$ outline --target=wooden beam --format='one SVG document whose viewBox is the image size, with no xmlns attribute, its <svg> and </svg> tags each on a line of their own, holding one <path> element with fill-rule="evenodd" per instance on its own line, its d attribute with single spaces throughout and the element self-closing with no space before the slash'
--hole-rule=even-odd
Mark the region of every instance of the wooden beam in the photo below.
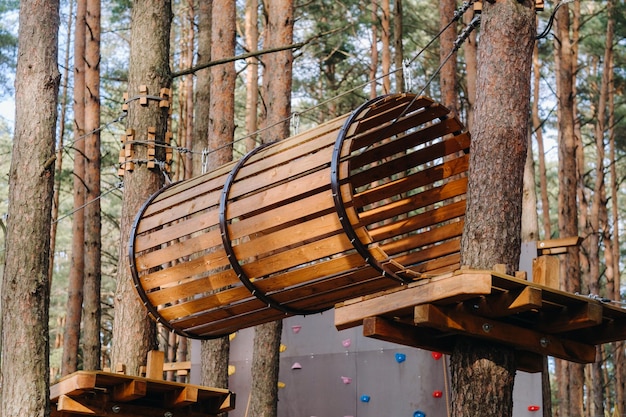
<svg viewBox="0 0 626 417">
<path fill-rule="evenodd" d="M 168 398 L 166 405 L 169 407 L 183 407 L 188 405 L 193 404 L 198 402 L 198 388 L 194 386 L 187 386 L 179 390 L 172 392 L 171 398 Z"/>
<path fill-rule="evenodd" d="M 64 413 L 84 415 L 96 415 L 96 411 L 89 407 L 72 398 L 67 395 L 61 395 L 58 399 L 57 410 Z"/>
<path fill-rule="evenodd" d="M 74 374 L 73 374 L 67 378 L 62 380 L 50 388 L 50 398 L 53 399 L 59 398 L 63 395 L 75 396 L 80 394 L 87 390 L 92 390 L 96 385 L 96 375 L 92 373 L 87 373 L 79 372 Z"/>
<path fill-rule="evenodd" d="M 112 397 L 113 401 L 128 402 L 145 396 L 147 392 L 147 382 L 139 380 L 133 380 L 113 386 L 113 392 Z"/>
<path fill-rule="evenodd" d="M 567 340 L 551 335 L 545 334 L 532 330 L 475 316 L 462 309 L 444 310 L 431 304 L 415 306 L 414 321 L 417 326 L 430 327 L 446 332 L 463 334 L 504 344 L 543 355 L 547 355 L 579 363 L 591 363 L 595 361 L 596 349 L 593 345 Z"/>
<path fill-rule="evenodd" d="M 484 296 L 474 300 L 470 300 L 465 303 L 468 310 L 473 312 L 478 315 L 486 317 L 504 317 L 515 314 L 542 308 L 542 293 L 541 289 L 534 287 L 525 287 L 521 289 L 511 290 L 489 296 Z"/>
<path fill-rule="evenodd" d="M 571 237 L 562 238 L 539 241 L 537 243 L 537 250 L 539 255 L 551 255 L 564 253 L 567 251 L 567 247 L 577 246 L 581 243 L 582 239 L 578 236 Z"/>
<path fill-rule="evenodd" d="M 176 371 L 187 370 L 187 371 L 191 369 L 191 362 L 189 361 L 185 361 L 183 362 L 174 362 L 164 363 L 163 368 L 164 371 Z"/>
<path fill-rule="evenodd" d="M 432 351 L 436 351 L 449 354 L 452 351 L 453 345 L 449 339 L 433 337 L 431 332 L 427 329 L 419 329 L 414 326 L 396 322 L 392 322 L 380 317 L 368 317 L 363 320 L 363 336 L 403 345 Z"/>
<path fill-rule="evenodd" d="M 599 302 L 591 300 L 579 306 L 569 306 L 562 312 L 553 316 L 544 315 L 541 322 L 536 325 L 536 330 L 551 333 L 564 333 L 575 330 L 596 326 L 601 324 L 603 319 L 603 307 Z"/>
<path fill-rule="evenodd" d="M 335 326 L 340 330 L 360 325 L 365 317 L 377 316 L 392 313 L 399 316 L 398 309 L 406 308 L 410 310 L 415 305 L 439 301 L 462 301 L 476 296 L 490 294 L 492 279 L 489 273 L 478 273 L 468 275 L 461 279 L 457 276 L 450 276 L 412 284 L 401 290 L 385 294 L 379 297 L 374 297 L 357 302 L 335 306 Z"/>
<path fill-rule="evenodd" d="M 146 378 L 159 380 L 163 380 L 164 351 L 153 350 L 148 352 L 147 357 L 146 374 Z"/>
</svg>

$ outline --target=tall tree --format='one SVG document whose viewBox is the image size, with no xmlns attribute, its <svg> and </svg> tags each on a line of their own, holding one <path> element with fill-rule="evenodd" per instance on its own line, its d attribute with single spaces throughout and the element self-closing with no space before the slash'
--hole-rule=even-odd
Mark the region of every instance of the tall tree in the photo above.
<svg viewBox="0 0 626 417">
<path fill-rule="evenodd" d="M 390 20 L 391 13 L 389 0 L 381 0 L 380 10 L 381 8 L 381 41 L 382 45 L 381 52 L 381 68 L 383 73 L 382 80 L 382 90 L 383 94 L 389 94 L 391 91 L 391 80 L 390 76 L 391 70 L 391 36 L 392 38 Z"/>
<path fill-rule="evenodd" d="M 52 195 L 53 191 L 57 106 L 60 75 L 57 67 L 58 51 L 59 1 L 42 1 L 24 0 L 20 2 L 18 41 L 18 58 L 15 85 L 15 98 L 16 106 L 13 147 L 9 179 L 9 216 L 6 239 L 6 260 L 2 288 L 2 361 L 0 369 L 2 396 L 0 403 L 0 414 L 6 417 L 49 416 L 49 356 L 48 313 L 50 294 L 48 278 Z"/>
<path fill-rule="evenodd" d="M 73 203 L 75 212 L 72 218 L 72 243 L 71 262 L 68 283 L 68 295 L 61 367 L 61 375 L 67 375 L 77 370 L 83 299 L 84 271 L 84 219 L 85 211 L 81 209 L 85 201 L 85 182 L 84 178 L 85 164 L 84 118 L 85 104 L 85 31 L 86 1 L 78 1 L 77 5 L 74 38 L 74 87 L 73 91 L 74 103 L 73 107 L 74 117 L 74 147 L 73 186 Z"/>
<path fill-rule="evenodd" d="M 202 171 L 202 151 L 208 148 L 208 128 L 210 97 L 210 69 L 207 68 L 196 71 L 196 88 L 194 101 L 194 115 L 192 148 L 193 152 L 193 175 L 199 175 Z M 197 14 L 197 60 L 198 64 L 208 63 L 211 58 L 211 20 L 212 0 L 198 1 Z"/>
<path fill-rule="evenodd" d="M 505 264 L 510 273 L 518 268 L 520 251 L 521 229 L 522 186 L 528 139 L 528 116 L 530 108 L 530 67 L 536 28 L 534 0 L 504 0 L 493 3 L 484 2 L 478 60 L 477 91 L 470 155 L 470 172 L 465 226 L 461 246 L 461 263 L 472 268 L 489 269 L 496 264 Z M 514 348 L 460 338 L 453 351 L 451 358 L 452 390 L 452 415 L 456 417 L 465 416 L 511 416 L 513 383 L 516 366 Z"/>
<path fill-rule="evenodd" d="M 162 187 L 163 175 L 157 168 L 147 168 L 148 148 L 140 143 L 148 141 L 148 127 L 154 127 L 156 140 L 164 143 L 167 128 L 168 108 L 158 106 L 160 101 L 148 100 L 146 105 L 141 105 L 139 99 L 134 99 L 129 102 L 127 122 L 128 128 L 133 130 L 134 138 L 137 143 L 133 145 L 135 164 L 133 172 L 125 172 L 122 212 L 120 226 L 121 234 L 117 283 L 115 294 L 115 314 L 113 331 L 112 360 L 113 364 L 124 363 L 127 367 L 127 373 L 138 375 L 140 365 L 145 363 L 147 352 L 156 347 L 156 336 L 155 327 L 138 298 L 132 282 L 127 254 L 128 239 L 135 216 L 148 197 Z M 128 81 L 128 92 L 131 99 L 145 94 L 141 92 L 141 86 L 145 85 L 149 96 L 158 95 L 162 88 L 169 88 L 171 84 L 171 76 L 169 64 L 171 13 L 171 2 L 167 0 L 134 0 L 132 4 L 132 18 L 130 48 L 130 63 Z M 164 161 L 164 150 L 160 147 L 156 147 L 156 158 Z"/>
<path fill-rule="evenodd" d="M 563 4 L 556 13 L 555 18 L 556 27 L 555 48 L 557 102 L 558 106 L 558 166 L 559 176 L 558 221 L 560 237 L 578 236 L 578 219 L 577 196 L 578 171 L 577 142 L 575 131 L 574 97 L 573 86 L 575 67 L 574 53 L 570 37 L 570 27 L 569 4 Z M 571 417 L 582 416 L 583 411 L 582 400 L 582 378 L 580 366 L 563 361 L 557 361 L 557 386 L 559 415 Z M 572 293 L 581 292 L 579 258 L 579 247 L 571 246 L 567 251 L 561 263 L 561 289 Z"/>
<path fill-rule="evenodd" d="M 255 332 L 252 365 L 252 381 L 250 405 L 250 414 L 260 417 L 273 417 L 277 416 L 279 359 L 279 352 L 282 330 L 282 320 L 255 326 Z M 293 54 L 291 49 L 263 56 L 263 82 L 264 104 L 262 125 L 265 129 L 261 135 L 264 143 L 289 137 L 289 121 L 291 113 L 291 97 Z M 282 0 L 265 3 L 266 22 L 264 44 L 265 49 L 291 44 L 293 40 L 294 8 L 293 0 Z"/>
<path fill-rule="evenodd" d="M 456 51 L 441 69 L 440 76 L 441 103 L 449 109 L 453 113 L 458 115 L 458 106 L 457 104 L 458 98 L 456 86 L 457 82 L 457 66 L 456 62 L 457 56 Z M 452 25 L 440 35 L 440 47 L 439 54 L 441 63 L 453 50 L 456 37 L 456 27 Z M 442 0 L 438 2 L 439 4 L 439 25 L 441 29 L 445 28 L 454 17 L 456 6 L 456 0 Z"/>
<path fill-rule="evenodd" d="M 403 20 L 402 13 L 403 15 L 402 0 L 395 0 L 394 5 L 393 20 L 394 28 L 393 32 L 394 54 L 394 64 L 396 68 L 395 72 L 396 92 L 400 92 L 405 91 L 404 68 L 403 70 L 404 59 L 403 44 L 402 40 L 403 34 Z"/>
<path fill-rule="evenodd" d="M 230 63 L 211 67 L 210 99 L 208 125 L 208 146 L 209 150 L 208 169 L 215 169 L 232 160 L 232 147 L 234 136 L 234 112 L 235 106 L 234 95 L 236 76 L 234 61 Z M 212 13 L 211 34 L 211 60 L 217 60 L 231 57 L 235 55 L 236 15 L 236 7 L 235 0 L 213 0 L 213 10 L 220 13 Z M 202 342 L 202 384 L 224 388 L 228 388 L 228 366 L 230 343 L 228 336 Z"/>
<path fill-rule="evenodd" d="M 257 137 L 252 133 L 258 130 L 258 101 L 259 87 L 258 83 L 259 69 L 259 62 L 257 57 L 253 57 L 246 60 L 246 114 L 245 119 L 247 139 L 246 140 L 246 150 L 250 151 L 257 145 L 256 141 Z M 259 35 L 258 26 L 258 0 L 246 0 L 245 21 L 245 33 L 246 49 L 250 52 L 255 52 L 258 48 Z"/>
<path fill-rule="evenodd" d="M 83 361 L 84 369 L 101 369 L 100 358 L 101 306 L 100 302 L 101 290 L 101 252 L 100 171 L 101 167 L 100 132 L 100 44 L 101 21 L 100 12 L 101 7 L 100 0 L 87 0 L 85 22 L 86 26 L 85 57 L 85 127 L 86 131 L 85 144 L 85 155 L 87 162 L 85 169 L 85 183 L 87 187 L 85 213 L 85 228 L 84 232 L 85 240 L 85 265 L 83 301 Z"/>
</svg>

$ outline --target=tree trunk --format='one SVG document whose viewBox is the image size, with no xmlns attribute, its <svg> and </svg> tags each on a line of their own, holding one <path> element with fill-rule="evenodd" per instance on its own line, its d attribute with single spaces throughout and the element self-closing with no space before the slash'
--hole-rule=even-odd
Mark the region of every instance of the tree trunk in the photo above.
<svg viewBox="0 0 626 417">
<path fill-rule="evenodd" d="M 277 416 L 279 359 L 279 352 L 282 329 L 282 321 L 277 321 L 256 326 L 253 351 L 252 368 L 252 381 L 250 404 L 250 415 L 258 417 L 273 417 Z M 263 86 L 265 109 L 263 121 L 264 125 L 263 138 L 264 143 L 274 140 L 279 140 L 289 136 L 289 119 L 291 112 L 291 96 L 293 55 L 291 49 L 270 54 L 263 57 L 264 72 L 263 77 Z M 293 43 L 294 4 L 292 0 L 281 0 L 266 3 L 266 13 L 267 19 L 264 45 L 265 49 Z M 274 69 L 280 67 L 280 71 Z"/>
<path fill-rule="evenodd" d="M 85 181 L 87 188 L 85 214 L 85 261 L 83 315 L 83 365 L 86 370 L 101 369 L 100 354 L 101 307 L 100 302 L 101 286 L 101 224 L 100 201 L 100 167 L 101 163 L 100 146 L 100 97 L 99 93 L 100 83 L 100 0 L 87 0 L 86 19 L 85 80 L 85 127 L 87 135 L 85 139 L 85 153 L 88 163 L 85 170 Z"/>
<path fill-rule="evenodd" d="M 477 54 L 477 40 L 476 31 L 473 31 L 463 45 L 463 49 L 465 61 L 466 82 L 467 98 L 467 110 L 466 125 L 471 132 L 474 115 L 473 117 L 473 112 L 476 95 Z M 466 13 L 463 20 L 465 24 L 469 24 L 472 20 L 472 16 L 470 13 Z"/>
<path fill-rule="evenodd" d="M 509 273 L 515 271 L 519 263 L 521 232 L 522 182 L 528 142 L 528 116 L 530 108 L 530 67 L 536 27 L 534 1 L 503 0 L 495 3 L 484 2 L 478 60 L 477 91 L 470 155 L 470 172 L 465 227 L 461 244 L 461 263 L 472 268 L 490 269 L 496 264 L 505 264 Z M 456 417 L 465 416 L 512 416 L 512 393 L 515 370 L 515 353 L 513 348 L 494 345 L 488 346 L 472 339 L 458 342 L 451 356 L 452 384 L 452 415 Z M 472 372 L 480 372 L 477 378 Z"/>
<path fill-rule="evenodd" d="M 391 83 L 390 79 L 391 65 L 391 38 L 390 15 L 390 4 L 389 0 L 381 0 L 381 27 L 382 31 L 381 38 L 382 43 L 381 66 L 383 75 L 382 82 L 382 93 L 387 94 L 391 93 Z"/>
<path fill-rule="evenodd" d="M 208 128 L 210 97 L 210 69 L 207 68 L 196 71 L 196 87 L 194 109 L 193 140 L 192 144 L 193 154 L 193 175 L 200 175 L 203 171 L 203 165 L 202 151 L 208 148 Z M 200 64 L 209 62 L 211 58 L 211 18 L 212 0 L 198 1 L 197 16 L 197 62 Z"/>
<path fill-rule="evenodd" d="M 377 90 L 377 81 L 378 55 L 378 19 L 377 12 L 378 8 L 377 1 L 379 0 L 371 0 L 371 21 L 372 19 L 371 28 L 371 57 L 369 78 L 370 80 L 370 98 L 374 98 L 378 95 Z"/>
<path fill-rule="evenodd" d="M 393 19 L 394 27 L 393 35 L 394 47 L 394 64 L 396 68 L 395 74 L 396 92 L 399 93 L 405 91 L 405 85 L 403 66 L 404 59 L 402 37 L 403 37 L 402 0 L 395 0 L 394 7 L 394 15 Z"/>
<path fill-rule="evenodd" d="M 250 151 L 257 146 L 257 136 L 252 134 L 258 130 L 258 100 L 259 88 L 258 84 L 259 68 L 259 59 L 256 57 L 246 59 L 246 114 L 245 119 L 247 139 L 246 140 L 246 151 Z M 258 0 L 246 0 L 245 23 L 245 35 L 246 47 L 249 52 L 257 51 L 259 38 L 258 27 Z"/>
<path fill-rule="evenodd" d="M 145 363 L 147 352 L 156 347 L 156 337 L 155 326 L 148 316 L 135 291 L 130 274 L 129 262 L 127 254 L 130 231 L 136 215 L 149 196 L 162 187 L 163 175 L 157 168 L 148 169 L 146 162 L 148 158 L 146 146 L 136 144 L 134 149 L 137 162 L 133 171 L 125 173 L 122 213 L 120 225 L 121 234 L 119 260 L 115 298 L 115 314 L 113 332 L 112 361 L 114 365 L 120 363 L 126 364 L 128 374 L 138 375 L 140 365 Z M 161 88 L 169 88 L 171 81 L 169 62 L 170 28 L 172 15 L 170 1 L 133 0 L 128 92 L 131 98 L 139 95 L 140 85 L 147 85 L 148 95 L 158 95 Z M 148 141 L 148 127 L 155 127 L 157 141 L 163 141 L 167 130 L 168 109 L 159 107 L 159 101 L 149 100 L 147 106 L 141 106 L 139 100 L 132 100 L 129 104 L 127 127 L 134 129 L 135 141 Z M 156 147 L 156 158 L 164 161 L 164 153 L 162 147 Z"/>
<path fill-rule="evenodd" d="M 211 68 L 210 99 L 210 109 L 208 121 L 208 146 L 209 150 L 208 169 L 214 169 L 232 160 L 232 147 L 234 136 L 234 94 L 236 73 L 234 63 L 232 62 Z M 211 61 L 234 56 L 235 46 L 236 5 L 234 0 L 214 0 L 212 8 L 220 13 L 212 13 L 211 34 L 212 43 Z M 228 388 L 228 367 L 230 344 L 228 336 L 219 339 L 202 341 L 202 384 L 223 388 Z"/>
<path fill-rule="evenodd" d="M 457 91 L 456 87 L 457 81 L 457 55 L 455 52 L 441 69 L 439 76 L 440 81 L 441 103 L 449 109 L 454 114 L 458 114 L 457 95 Z M 440 47 L 439 51 L 440 61 L 443 62 L 444 60 L 453 49 L 456 38 L 456 26 L 452 25 L 440 35 Z M 453 19 L 456 8 L 456 0 L 439 0 L 439 24 L 441 30 Z"/>
<path fill-rule="evenodd" d="M 0 415 L 6 417 L 49 416 L 49 349 L 48 314 L 50 295 L 48 279 L 52 195 L 53 191 L 57 104 L 60 75 L 57 68 L 58 51 L 59 1 L 21 0 L 20 5 L 18 40 L 18 55 L 15 84 L 15 100 L 16 106 L 14 136 L 9 181 L 8 225 L 6 239 L 6 260 L 2 288 L 2 363 L 0 369 L 2 384 L 2 399 L 0 403 Z"/>
<path fill-rule="evenodd" d="M 532 124 L 536 139 L 538 148 L 537 158 L 538 162 L 542 215 L 543 239 L 551 239 L 551 226 L 546 172 L 545 153 L 542 131 L 543 132 L 542 122 L 539 117 L 540 69 L 539 51 L 536 42 L 533 53 L 533 83 L 532 118 Z"/>
<path fill-rule="evenodd" d="M 84 205 L 86 192 L 84 179 L 85 163 L 85 142 L 82 138 L 84 134 L 85 102 L 85 28 L 86 2 L 78 0 L 76 13 L 74 49 L 74 139 L 73 196 L 74 212 L 72 220 L 72 251 L 68 287 L 68 294 L 61 373 L 62 377 L 78 370 L 78 356 L 82 313 L 84 274 L 84 217 L 85 211 L 80 208 Z"/>
<path fill-rule="evenodd" d="M 558 202 L 559 220 L 559 233 L 560 237 L 578 236 L 577 186 L 578 174 L 577 142 L 574 129 L 574 95 L 573 91 L 574 63 L 572 47 L 569 32 L 569 5 L 563 4 L 556 13 L 556 28 L 557 38 L 555 42 L 556 80 L 558 108 L 559 196 Z M 582 378 L 580 365 L 557 360 L 557 387 L 558 393 L 559 415 L 570 417 L 581 417 L 583 411 L 581 386 Z M 561 289 L 573 293 L 580 292 L 579 247 L 569 247 L 561 263 Z"/>
</svg>

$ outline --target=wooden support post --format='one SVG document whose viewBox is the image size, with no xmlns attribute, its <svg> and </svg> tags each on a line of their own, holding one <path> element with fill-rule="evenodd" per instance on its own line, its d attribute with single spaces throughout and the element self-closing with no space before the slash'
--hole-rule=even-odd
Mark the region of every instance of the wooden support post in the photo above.
<svg viewBox="0 0 626 417">
<path fill-rule="evenodd" d="M 152 379 L 163 380 L 164 353 L 163 351 L 158 351 L 154 350 L 148 352 L 146 370 L 146 378 Z"/>
<path fill-rule="evenodd" d="M 559 262 L 558 258 L 550 255 L 542 255 L 533 260 L 533 268 L 532 275 L 534 283 L 559 290 Z"/>
<path fill-rule="evenodd" d="M 82 404 L 78 401 L 66 395 L 61 395 L 58 400 L 57 406 L 57 410 L 62 412 L 71 414 L 92 415 L 96 415 L 96 411 Z"/>
</svg>

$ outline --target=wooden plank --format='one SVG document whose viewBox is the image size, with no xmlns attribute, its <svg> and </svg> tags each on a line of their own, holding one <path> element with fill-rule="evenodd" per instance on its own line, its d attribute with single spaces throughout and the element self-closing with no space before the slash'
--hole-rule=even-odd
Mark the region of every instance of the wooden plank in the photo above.
<svg viewBox="0 0 626 417">
<path fill-rule="evenodd" d="M 420 247 L 430 245 L 461 236 L 463 232 L 464 222 L 458 221 L 453 222 L 433 227 L 429 230 L 416 234 L 408 236 L 405 238 L 392 241 L 386 244 L 381 245 L 381 247 L 387 254 L 396 254 L 411 251 Z"/>
<path fill-rule="evenodd" d="M 406 346 L 449 354 L 452 352 L 454 345 L 454 339 L 442 337 L 427 329 L 422 329 L 403 323 L 393 322 L 387 319 L 375 316 L 363 318 L 363 336 L 394 343 Z"/>
<path fill-rule="evenodd" d="M 443 262 L 449 264 L 445 259 L 446 256 L 458 254 L 460 250 L 460 237 L 442 243 L 437 245 L 430 246 L 395 258 L 401 264 L 405 265 L 418 272 L 425 273 L 437 268 L 433 266 Z"/>
<path fill-rule="evenodd" d="M 354 194 L 353 199 L 356 206 L 360 207 L 375 203 L 395 196 L 400 194 L 407 193 L 440 181 L 450 177 L 466 172 L 469 166 L 469 156 L 464 156 L 446 161 L 443 163 L 414 172 L 392 181 L 370 188 L 370 182 L 366 185 L 365 189 Z"/>
<path fill-rule="evenodd" d="M 403 113 L 409 115 L 414 112 L 422 109 L 427 110 L 433 107 L 439 107 L 438 111 L 442 112 L 442 116 L 450 112 L 449 110 L 428 98 L 421 96 L 413 100 L 412 97 L 404 96 L 381 101 L 370 107 L 361 115 L 362 119 L 359 119 L 357 124 L 359 133 L 381 125 L 381 121 L 388 122 L 395 119 Z M 431 117 L 430 120 L 435 117 Z"/>
<path fill-rule="evenodd" d="M 543 355 L 547 355 L 579 363 L 591 363 L 595 361 L 596 348 L 592 345 L 563 339 L 556 336 L 509 324 L 490 320 L 472 315 L 464 309 L 443 309 L 430 304 L 423 304 L 415 306 L 414 323 L 418 326 L 431 327 L 446 332 L 453 332 L 489 340 L 537 353 Z"/>
<path fill-rule="evenodd" d="M 159 380 L 163 380 L 163 373 L 164 355 L 164 351 L 152 350 L 147 353 L 146 378 Z"/>
<path fill-rule="evenodd" d="M 391 202 L 382 206 L 367 210 L 360 215 L 361 220 L 363 225 L 368 225 L 401 215 L 453 197 L 461 196 L 465 194 L 467 187 L 467 178 L 465 177 L 448 182 L 441 186 L 433 188 L 427 191 L 415 194 L 403 199 Z"/>
<path fill-rule="evenodd" d="M 135 400 L 142 397 L 146 396 L 147 390 L 147 382 L 140 380 L 129 380 L 131 381 L 126 381 L 113 387 L 112 397 L 113 401 L 127 402 Z"/>
<path fill-rule="evenodd" d="M 476 274 L 470 279 L 459 280 L 449 277 L 421 282 L 407 286 L 404 290 L 389 294 L 382 298 L 372 298 L 358 303 L 344 305 L 335 309 L 335 326 L 341 330 L 359 325 L 365 317 L 376 316 L 391 313 L 400 308 L 412 307 L 420 304 L 453 299 L 461 300 L 491 293 L 491 276 L 487 274 Z"/>
<path fill-rule="evenodd" d="M 544 315 L 541 320 L 536 326 L 537 330 L 555 334 L 563 333 L 588 327 L 593 327 L 602 323 L 603 317 L 603 309 L 599 302 L 591 300 L 581 305 L 568 306 L 566 311 L 556 315 Z"/>
<path fill-rule="evenodd" d="M 178 371 L 185 370 L 189 371 L 191 368 L 191 362 L 189 361 L 183 361 L 181 362 L 172 362 L 164 363 L 163 370 L 166 371 Z"/>
<path fill-rule="evenodd" d="M 350 166 L 352 171 L 369 172 L 376 178 L 384 178 L 403 171 L 408 171 L 439 160 L 447 156 L 456 154 L 469 149 L 470 143 L 469 132 L 433 143 L 414 151 L 411 149 L 425 143 L 420 130 L 370 148 L 350 158 Z M 363 184 L 355 174 L 354 184 Z"/>
<path fill-rule="evenodd" d="M 74 373 L 55 384 L 50 389 L 50 399 L 56 399 L 63 395 L 72 396 L 78 395 L 86 391 L 91 390 L 95 387 L 96 381 L 96 376 L 91 373 L 85 373 L 82 372 L 78 373 Z"/>
<path fill-rule="evenodd" d="M 523 312 L 540 309 L 542 306 L 542 291 L 534 287 L 526 287 L 520 290 L 509 291 L 469 301 L 465 304 L 467 309 L 480 316 L 493 318 L 504 317 Z"/>
<path fill-rule="evenodd" d="M 369 232 L 373 240 L 377 242 L 401 235 L 406 234 L 457 218 L 465 216 L 466 200 L 461 200 L 442 207 L 402 219 L 392 224 L 384 224 L 380 226 L 370 228 Z"/>
<path fill-rule="evenodd" d="M 97 415 L 96 410 L 83 404 L 77 400 L 67 395 L 61 395 L 58 399 L 57 407 L 57 411 L 74 415 Z"/>
<path fill-rule="evenodd" d="M 539 254 L 552 254 L 551 249 L 557 249 L 580 245 L 582 239 L 578 236 L 574 236 L 570 237 L 560 238 L 538 241 L 536 245 Z M 557 253 L 562 253 L 561 251 Z"/>
<path fill-rule="evenodd" d="M 187 406 L 198 402 L 198 388 L 194 386 L 187 386 L 172 392 L 168 397 L 166 401 L 166 406 L 177 408 Z"/>
<path fill-rule="evenodd" d="M 553 256 L 543 255 L 533 259 L 532 267 L 532 278 L 534 283 L 556 289 L 559 289 L 559 275 L 560 263 L 558 258 Z"/>
</svg>

